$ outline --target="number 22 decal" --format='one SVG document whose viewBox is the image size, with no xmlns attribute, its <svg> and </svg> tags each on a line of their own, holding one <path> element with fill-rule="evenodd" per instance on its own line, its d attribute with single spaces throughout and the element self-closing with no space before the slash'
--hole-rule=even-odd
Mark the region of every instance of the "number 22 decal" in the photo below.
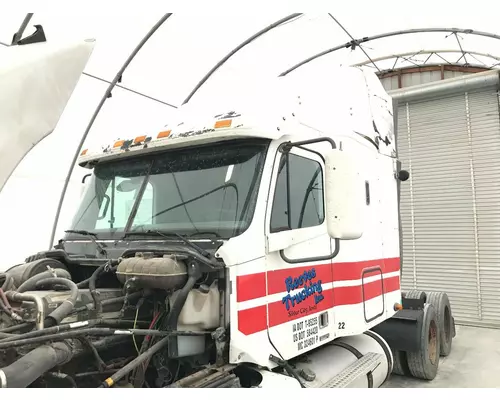
<svg viewBox="0 0 500 400">
<path fill-rule="evenodd" d="M 345 323 L 343 322 L 339 322 L 338 325 L 338 329 L 345 329 Z"/>
</svg>

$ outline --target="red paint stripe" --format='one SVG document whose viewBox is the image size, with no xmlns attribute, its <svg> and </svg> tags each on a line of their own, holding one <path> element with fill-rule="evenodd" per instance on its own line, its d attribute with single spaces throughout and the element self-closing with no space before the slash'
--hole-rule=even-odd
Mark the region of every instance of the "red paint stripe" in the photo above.
<svg viewBox="0 0 500 400">
<path fill-rule="evenodd" d="M 307 271 L 314 268 L 316 273 L 315 281 L 321 280 L 323 284 L 340 281 L 351 280 L 357 280 L 363 278 L 363 271 L 372 268 L 380 268 L 380 270 L 371 272 L 365 273 L 365 278 L 379 274 L 381 269 L 383 274 L 399 271 L 400 267 L 400 257 L 387 259 L 356 262 L 336 263 L 332 264 L 328 263 L 304 267 L 298 267 L 276 270 L 267 272 L 267 294 L 271 295 L 279 293 L 287 292 L 286 281 L 287 277 L 293 279 Z M 266 296 L 266 272 L 237 276 L 236 280 L 237 298 L 238 303 Z"/>
<path fill-rule="evenodd" d="M 379 296 L 384 292 L 386 294 L 400 289 L 399 275 L 395 277 L 385 278 L 383 280 L 379 280 L 362 285 L 364 286 L 340 287 L 334 288 L 334 306 L 359 304 L 363 302 L 363 291 L 365 302 Z"/>
<path fill-rule="evenodd" d="M 266 305 L 256 307 L 244 310 L 238 311 L 238 330 L 244 334 L 248 335 L 262 331 L 267 329 L 267 309 Z"/>
<path fill-rule="evenodd" d="M 401 287 L 400 280 L 400 276 L 397 276 L 385 279 L 384 280 L 384 289 L 385 293 L 388 293 L 393 292 L 400 289 Z"/>
<path fill-rule="evenodd" d="M 267 296 L 266 295 L 266 277 L 265 273 L 254 273 L 256 274 L 242 275 L 236 277 L 236 294 L 237 302 L 241 302 L 263 297 Z"/>
<path fill-rule="evenodd" d="M 273 327 L 327 310 L 333 306 L 338 306 L 358 304 L 363 303 L 363 286 L 338 287 L 333 289 L 324 290 L 321 294 L 325 297 L 320 303 L 315 304 L 314 295 L 309 297 L 289 310 L 286 310 L 286 306 L 281 300 L 269 304 L 269 326 Z M 267 329 L 267 318 L 265 305 L 238 312 L 238 329 L 243 333 L 248 335 L 262 331 Z M 365 301 L 369 300 L 382 295 L 382 281 L 378 280 L 364 285 L 364 291 Z M 385 294 L 393 292 L 400 289 L 400 281 L 399 276 L 383 279 L 383 286 Z"/>
<path fill-rule="evenodd" d="M 399 271 L 400 267 L 400 257 L 396 258 L 392 258 L 379 260 L 373 260 L 357 262 L 335 263 L 333 265 L 333 281 L 356 280 L 362 278 L 364 270 L 375 268 L 380 268 L 383 274 Z M 371 276 L 366 274 L 365 273 L 365 277 Z"/>
<path fill-rule="evenodd" d="M 363 302 L 363 294 L 366 301 L 379 296 L 383 293 L 382 289 L 383 287 L 385 293 L 391 292 L 399 289 L 399 276 L 395 277 L 387 278 L 364 284 L 364 285 L 348 287 L 336 287 L 334 293 L 334 299 L 335 305 L 349 305 L 358 304 Z"/>
</svg>

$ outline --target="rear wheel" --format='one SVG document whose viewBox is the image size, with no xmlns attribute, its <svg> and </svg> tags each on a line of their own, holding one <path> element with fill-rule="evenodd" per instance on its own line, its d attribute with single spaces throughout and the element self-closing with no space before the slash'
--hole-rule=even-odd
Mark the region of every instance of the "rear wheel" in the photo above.
<svg viewBox="0 0 500 400">
<path fill-rule="evenodd" d="M 393 369 L 392 373 L 396 375 L 405 376 L 411 376 L 411 374 L 408 367 L 407 357 L 406 352 L 398 350 L 395 350 L 391 349 L 393 356 Z"/>
<path fill-rule="evenodd" d="M 407 352 L 408 367 L 410 372 L 413 377 L 428 380 L 433 380 L 437 374 L 439 365 L 440 341 L 440 334 L 436 310 L 434 306 L 430 304 L 426 304 L 424 308 L 423 323 L 422 321 L 421 340 L 420 349 L 416 352 Z"/>
<path fill-rule="evenodd" d="M 420 299 L 424 301 L 425 303 L 427 295 L 426 292 L 419 290 L 413 289 L 411 290 L 410 290 L 405 293 L 405 297 L 409 299 Z"/>
<path fill-rule="evenodd" d="M 451 306 L 447 294 L 442 292 L 427 292 L 427 302 L 435 307 L 437 316 L 437 320 L 440 337 L 440 356 L 447 356 L 451 353 L 453 336 L 453 323 L 451 311 Z"/>
</svg>

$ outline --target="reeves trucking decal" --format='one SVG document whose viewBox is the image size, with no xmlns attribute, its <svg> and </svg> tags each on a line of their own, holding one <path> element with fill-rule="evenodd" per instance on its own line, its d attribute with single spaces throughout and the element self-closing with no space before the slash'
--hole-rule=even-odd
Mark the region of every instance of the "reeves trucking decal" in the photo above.
<svg viewBox="0 0 500 400">
<path fill-rule="evenodd" d="M 306 270 L 300 275 L 294 278 L 290 276 L 285 279 L 285 284 L 288 294 L 282 298 L 282 302 L 285 306 L 287 311 L 289 311 L 289 316 L 293 316 L 300 312 L 293 309 L 302 302 L 307 300 L 312 296 L 314 299 L 314 306 L 310 306 L 310 311 L 314 310 L 316 305 L 325 299 L 322 293 L 323 289 L 321 284 L 321 280 L 315 281 L 316 275 L 315 267 L 309 270 Z M 295 294 L 290 294 L 290 292 L 299 288 L 303 286 L 303 290 Z"/>
<path fill-rule="evenodd" d="M 335 307 L 358 304 L 395 291 L 400 290 L 400 257 L 390 259 L 352 262 L 320 264 L 315 266 L 310 266 L 305 278 L 304 272 L 297 274 L 302 269 L 298 267 L 238 276 L 236 280 L 237 291 L 236 296 L 238 305 L 251 301 L 253 307 L 238 309 L 238 330 L 247 336 L 298 319 L 322 312 Z M 293 285 L 304 288 L 299 292 L 291 295 Z M 310 286 L 315 283 L 315 293 L 308 296 L 303 291 L 311 293 Z M 370 272 L 363 275 L 363 271 L 377 267 L 379 271 Z M 382 273 L 383 286 L 376 277 L 380 277 L 380 269 Z M 315 299 L 319 294 L 323 297 L 315 304 Z M 318 292 L 318 281 L 322 292 Z M 286 286 L 287 279 L 290 286 Z M 370 277 L 375 280 L 368 281 Z M 363 283 L 362 277 L 367 282 Z M 309 289 L 305 289 L 305 283 Z"/>
</svg>

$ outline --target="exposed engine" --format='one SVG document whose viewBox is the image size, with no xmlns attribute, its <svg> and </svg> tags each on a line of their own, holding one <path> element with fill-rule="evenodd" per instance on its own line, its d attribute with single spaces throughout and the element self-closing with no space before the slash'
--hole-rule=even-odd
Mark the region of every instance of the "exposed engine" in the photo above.
<svg viewBox="0 0 500 400">
<path fill-rule="evenodd" d="M 27 263 L 15 266 L 0 276 L 0 387 L 166 387 L 208 366 L 220 366 L 227 362 L 227 335 L 224 266 L 211 256 L 188 251 L 165 253 L 133 251 L 116 260 L 112 259 L 97 267 L 77 263 L 66 257 L 58 257 L 58 251 L 32 257 Z"/>
</svg>

